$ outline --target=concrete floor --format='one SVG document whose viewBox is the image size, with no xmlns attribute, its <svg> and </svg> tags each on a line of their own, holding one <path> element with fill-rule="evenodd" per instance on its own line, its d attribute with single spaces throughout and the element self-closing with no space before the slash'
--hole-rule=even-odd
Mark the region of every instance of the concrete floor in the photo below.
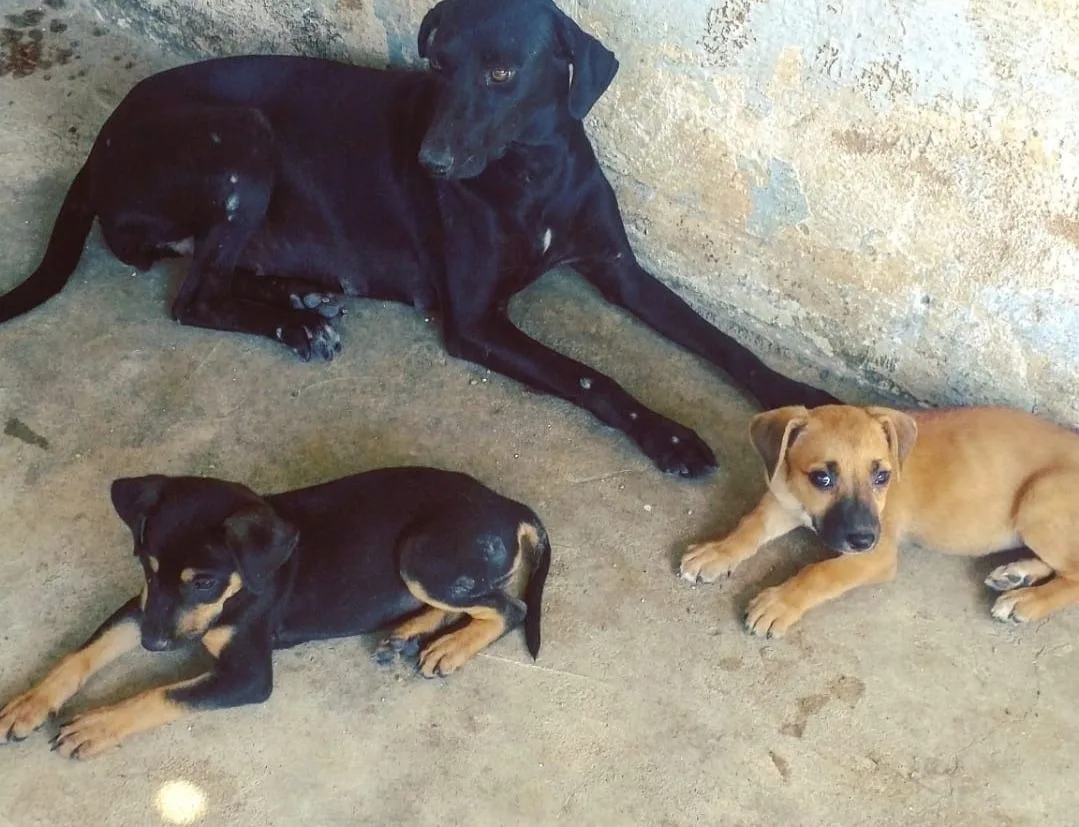
<svg viewBox="0 0 1079 827">
<path fill-rule="evenodd" d="M 104 252 L 95 234 L 73 283 L 42 310 L 0 329 L 0 569 L 0 696 L 21 691 L 140 585 L 129 536 L 108 503 L 108 484 L 115 476 L 153 472 L 221 475 L 275 491 L 387 464 L 414 463 L 461 469 L 537 508 L 555 541 L 540 660 L 532 664 L 517 633 L 508 636 L 450 680 L 429 682 L 372 665 L 372 640 L 344 640 L 279 653 L 273 697 L 263 706 L 193 717 L 141 737 L 90 763 L 65 762 L 46 748 L 49 731 L 0 750 L 0 824 L 140 825 L 160 823 L 161 795 L 182 781 L 201 791 L 207 825 L 485 824 L 1000 825 L 1074 824 L 1079 672 L 1074 645 L 1079 619 L 1073 612 L 1024 629 L 993 623 L 981 580 L 993 561 L 968 562 L 912 549 L 891 586 L 864 590 L 810 615 L 788 639 L 768 644 L 744 634 L 738 616 L 750 596 L 820 553 L 809 537 L 774 545 L 720 587 L 691 588 L 673 576 L 673 561 L 685 542 L 731 526 L 761 492 L 760 471 L 743 435 L 752 409 L 721 377 L 603 304 L 568 274 L 549 277 L 521 300 L 517 313 L 530 332 L 614 375 L 647 403 L 697 429 L 722 456 L 722 471 L 704 484 L 663 478 L 623 439 L 582 412 L 444 355 L 435 330 L 406 307 L 356 302 L 341 329 L 345 354 L 330 366 L 302 364 L 271 342 L 175 326 L 166 315 L 172 267 L 138 278 Z M 38 67 L 26 76 L 0 75 L 1 290 L 12 286 L 36 265 L 64 191 L 108 110 L 136 79 L 179 60 L 110 28 L 71 4 L 43 19 Z M 78 711 L 183 669 L 182 657 L 138 653 L 95 679 L 70 707 Z M 9 35 L 0 66 L 16 52 Z"/>
</svg>

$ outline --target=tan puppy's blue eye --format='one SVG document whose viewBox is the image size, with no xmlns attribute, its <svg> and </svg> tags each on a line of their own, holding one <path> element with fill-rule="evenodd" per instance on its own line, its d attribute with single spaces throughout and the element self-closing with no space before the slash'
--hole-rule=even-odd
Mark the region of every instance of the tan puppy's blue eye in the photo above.
<svg viewBox="0 0 1079 827">
<path fill-rule="evenodd" d="M 872 478 L 873 484 L 877 486 L 882 486 L 887 484 L 890 480 L 891 475 L 889 471 L 884 469 L 882 469 L 875 472 Z"/>
<path fill-rule="evenodd" d="M 835 480 L 829 472 L 821 470 L 809 472 L 808 476 L 811 483 L 817 488 L 822 490 L 826 490 L 833 487 Z"/>
</svg>

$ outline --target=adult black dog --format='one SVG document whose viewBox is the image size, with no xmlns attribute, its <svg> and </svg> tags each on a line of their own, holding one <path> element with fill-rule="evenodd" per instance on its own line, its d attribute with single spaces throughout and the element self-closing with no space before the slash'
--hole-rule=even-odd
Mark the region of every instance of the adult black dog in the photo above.
<svg viewBox="0 0 1079 827">
<path fill-rule="evenodd" d="M 164 72 L 139 83 L 110 116 L 65 199 L 44 258 L 34 275 L 0 300 L 0 321 L 19 315 L 58 293 L 76 267 L 95 215 L 109 247 L 120 260 L 143 270 L 162 257 L 192 253 L 190 269 L 172 307 L 180 323 L 263 335 L 283 342 L 303 357 L 331 358 L 341 346 L 331 324 L 341 294 L 402 301 L 441 316 L 447 351 L 575 403 L 627 434 L 664 471 L 692 477 L 714 469 L 715 455 L 695 433 L 643 406 L 610 378 L 527 337 L 507 317 L 510 298 L 556 264 L 572 264 L 608 300 L 624 307 L 661 334 L 717 365 L 766 407 L 833 402 L 829 395 L 775 373 L 739 343 L 716 330 L 638 264 L 628 242 L 616 200 L 580 122 L 609 85 L 618 67 L 615 56 L 547 0 L 442 0 L 424 17 L 417 43 L 433 72 L 381 71 L 297 57 L 247 57 L 213 60 Z"/>
</svg>

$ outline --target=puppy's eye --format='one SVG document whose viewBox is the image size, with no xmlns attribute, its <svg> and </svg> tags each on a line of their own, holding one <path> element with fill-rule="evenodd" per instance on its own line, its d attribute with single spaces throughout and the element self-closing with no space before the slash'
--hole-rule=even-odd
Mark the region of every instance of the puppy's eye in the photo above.
<svg viewBox="0 0 1079 827">
<path fill-rule="evenodd" d="M 211 575 L 197 575 L 191 582 L 192 587 L 197 591 L 209 591 L 215 586 L 217 581 L 216 578 Z"/>
<path fill-rule="evenodd" d="M 817 488 L 821 490 L 826 490 L 831 488 L 835 485 L 835 480 L 831 474 L 827 471 L 821 470 L 810 471 L 808 475 L 810 482 Z"/>
<path fill-rule="evenodd" d="M 516 70 L 504 68 L 496 68 L 488 71 L 488 77 L 491 82 L 497 84 L 505 83 L 513 78 Z"/>
<path fill-rule="evenodd" d="M 886 469 L 878 469 L 872 476 L 872 484 L 879 487 L 882 486 L 887 485 L 891 477 L 891 473 Z"/>
</svg>

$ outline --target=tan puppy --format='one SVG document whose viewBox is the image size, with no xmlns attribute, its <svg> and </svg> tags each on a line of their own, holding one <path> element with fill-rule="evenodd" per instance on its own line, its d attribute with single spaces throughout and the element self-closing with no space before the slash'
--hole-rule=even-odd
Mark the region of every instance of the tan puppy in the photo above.
<svg viewBox="0 0 1079 827">
<path fill-rule="evenodd" d="M 780 637 L 810 609 L 857 586 L 890 580 L 896 572 L 898 543 L 906 538 L 951 554 L 975 556 L 1026 546 L 1035 556 L 996 568 L 984 582 L 1001 593 L 991 610 L 995 619 L 1026 622 L 1079 602 L 1079 435 L 1029 414 L 1002 408 L 966 408 L 908 413 L 882 408 L 861 408 L 835 405 L 817 408 L 789 407 L 762 413 L 753 419 L 749 434 L 766 468 L 769 491 L 731 534 L 720 540 L 691 546 L 681 560 L 681 575 L 692 582 L 711 582 L 729 573 L 766 543 L 801 526 L 809 526 L 840 556 L 809 565 L 781 585 L 763 590 L 749 605 L 744 622 L 751 633 Z"/>
</svg>

